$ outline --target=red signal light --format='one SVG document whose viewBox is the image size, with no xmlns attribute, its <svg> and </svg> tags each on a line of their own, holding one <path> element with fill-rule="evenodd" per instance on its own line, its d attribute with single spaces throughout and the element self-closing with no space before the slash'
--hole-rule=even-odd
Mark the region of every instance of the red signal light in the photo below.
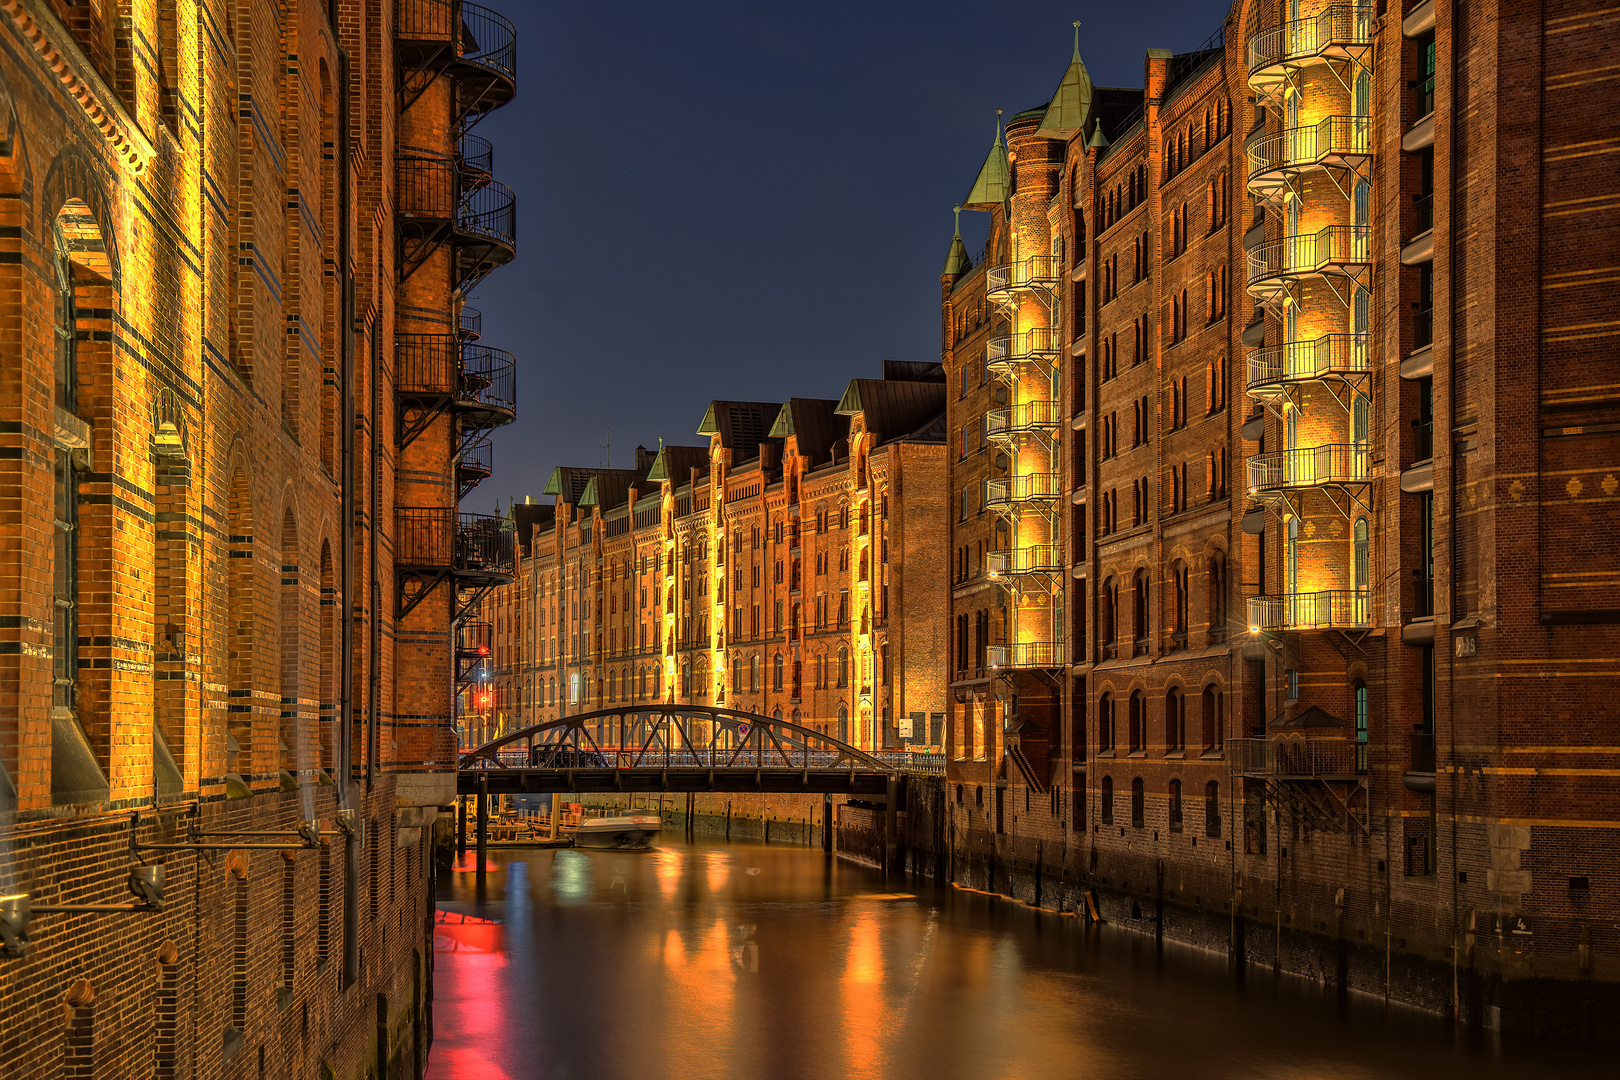
<svg viewBox="0 0 1620 1080">
<path fill-rule="evenodd" d="M 479 646 L 479 654 L 482 656 L 488 656 L 490 651 L 488 646 Z"/>
</svg>

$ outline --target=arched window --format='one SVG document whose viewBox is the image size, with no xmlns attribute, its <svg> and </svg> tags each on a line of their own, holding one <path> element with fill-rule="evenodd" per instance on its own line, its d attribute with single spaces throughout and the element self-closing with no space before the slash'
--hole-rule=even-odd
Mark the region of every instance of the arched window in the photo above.
<svg viewBox="0 0 1620 1080">
<path fill-rule="evenodd" d="M 773 709 L 772 718 L 779 721 L 783 719 L 783 715 L 780 706 Z"/>
<path fill-rule="evenodd" d="M 840 688 L 849 686 L 849 654 L 846 646 L 840 645 L 838 652 L 838 684 Z"/>
<path fill-rule="evenodd" d="M 784 677 L 784 660 L 782 655 L 779 653 L 774 655 L 772 662 L 772 689 L 779 692 L 783 689 Z"/>
<path fill-rule="evenodd" d="M 1140 828 L 1145 825 L 1145 793 L 1144 782 L 1140 776 L 1132 779 L 1131 790 L 1131 823 L 1133 827 Z"/>
<path fill-rule="evenodd" d="M 955 800 L 957 805 L 963 805 L 964 787 L 962 784 L 957 784 L 955 788 Z"/>
<path fill-rule="evenodd" d="M 1099 639 L 1103 652 L 1102 660 L 1117 657 L 1117 616 L 1118 586 L 1114 577 L 1110 576 L 1104 579 L 1099 595 Z"/>
<path fill-rule="evenodd" d="M 748 688 L 750 692 L 757 692 L 761 689 L 760 666 L 760 659 L 757 655 L 749 659 L 749 677 Z"/>
<path fill-rule="evenodd" d="M 1111 776 L 1104 776 L 1101 781 L 1099 793 L 1100 813 L 1100 820 L 1102 824 L 1113 825 L 1113 782 Z"/>
<path fill-rule="evenodd" d="M 1176 777 L 1169 781 L 1168 790 L 1168 827 L 1171 832 L 1181 832 L 1183 827 L 1182 790 L 1182 781 Z"/>
<path fill-rule="evenodd" d="M 1368 589 L 1370 570 L 1369 564 L 1370 542 L 1368 520 L 1364 517 L 1358 517 L 1353 526 L 1353 549 L 1352 553 L 1353 577 L 1353 586 L 1357 591 Z"/>
<path fill-rule="evenodd" d="M 1185 696 L 1180 688 L 1172 688 L 1167 691 L 1165 703 L 1165 750 L 1170 753 L 1182 752 L 1185 748 Z"/>
<path fill-rule="evenodd" d="M 1201 696 L 1201 745 L 1206 753 L 1218 752 L 1222 747 L 1224 739 L 1224 694 L 1212 684 L 1205 688 Z"/>
<path fill-rule="evenodd" d="M 1115 747 L 1115 702 L 1111 693 L 1103 693 L 1098 704 L 1098 742 L 1100 751 L 1112 753 Z"/>
<path fill-rule="evenodd" d="M 1356 763 L 1358 775 L 1366 773 L 1368 766 L 1367 746 L 1369 739 L 1369 691 L 1365 682 L 1358 680 L 1353 687 L 1353 707 L 1356 750 Z"/>
<path fill-rule="evenodd" d="M 849 743 L 849 712 L 846 705 L 840 704 L 837 711 L 838 735 L 839 742 Z"/>
<path fill-rule="evenodd" d="M 1287 525 L 1285 560 L 1286 586 L 1285 591 L 1290 594 L 1297 592 L 1299 539 L 1299 516 L 1289 518 Z"/>
<path fill-rule="evenodd" d="M 1132 691 L 1129 701 L 1128 725 L 1129 749 L 1132 753 L 1145 750 L 1145 697 L 1141 690 Z"/>
<path fill-rule="evenodd" d="M 1136 570 L 1133 579 L 1133 634 L 1135 654 L 1139 655 L 1146 651 L 1150 620 L 1149 605 L 1150 593 L 1148 572 L 1146 568 Z"/>
<path fill-rule="evenodd" d="M 1354 395 L 1352 406 L 1352 441 L 1364 450 L 1369 437 L 1369 421 L 1370 401 L 1366 395 L 1358 393 Z"/>
<path fill-rule="evenodd" d="M 1187 645 L 1189 594 L 1189 573 L 1186 564 L 1178 560 L 1172 564 L 1172 579 L 1174 590 L 1174 625 L 1172 639 L 1172 646 L 1183 648 Z"/>
<path fill-rule="evenodd" d="M 1209 557 L 1206 573 L 1206 611 L 1209 637 L 1212 642 L 1225 641 L 1227 618 L 1227 589 L 1224 553 L 1216 552 Z"/>
</svg>

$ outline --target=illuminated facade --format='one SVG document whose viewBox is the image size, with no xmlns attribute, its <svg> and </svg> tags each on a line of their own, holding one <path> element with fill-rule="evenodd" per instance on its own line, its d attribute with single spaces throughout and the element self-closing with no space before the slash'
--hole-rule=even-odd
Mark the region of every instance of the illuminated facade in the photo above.
<svg viewBox="0 0 1620 1080">
<path fill-rule="evenodd" d="M 492 178 L 490 149 L 469 128 L 515 93 L 515 35 L 498 13 L 458 0 L 270 4 L 21 0 L 0 11 L 0 167 L 7 343 L 3 351 L 5 554 L 0 557 L 0 666 L 8 707 L 0 711 L 0 1017 L 11 1038 L 0 1049 L 4 1076 L 418 1075 L 426 1059 L 432 901 L 429 855 L 437 808 L 454 798 L 452 622 L 479 591 L 511 576 L 510 524 L 457 514 L 457 493 L 489 471 L 480 433 L 512 416 L 511 357 L 476 345 L 477 315 L 460 307 L 465 289 L 513 255 L 512 196 Z M 162 910 L 66 915 L 52 906 L 123 903 L 162 866 Z"/>
<path fill-rule="evenodd" d="M 1115 919 L 1152 929 L 1155 904 L 1204 909 L 1223 944 L 1264 941 L 1290 964 L 1291 933 L 1336 935 L 1345 946 L 1336 979 L 1365 987 L 1375 966 L 1465 959 L 1458 1009 L 1523 1010 L 1510 987 L 1534 970 L 1545 986 L 1615 973 L 1594 882 L 1616 871 L 1603 841 L 1620 805 L 1595 795 L 1611 754 L 1598 730 L 1572 718 L 1613 712 L 1597 687 L 1616 675 L 1613 535 L 1620 506 L 1613 413 L 1614 350 L 1597 283 L 1613 255 L 1613 200 L 1576 144 L 1596 146 L 1615 126 L 1580 80 L 1600 64 L 1585 7 L 1287 2 L 1237 3 L 1216 35 L 1189 54 L 1149 50 L 1142 91 L 1093 87 L 1077 52 L 1051 103 L 1009 120 L 965 205 L 990 212 L 990 242 L 978 260 L 953 241 L 943 280 L 944 355 L 951 382 L 955 656 L 949 756 L 954 828 L 970 876 L 1038 863 L 1102 891 Z M 1051 472 L 1062 513 L 998 510 L 1005 501 L 1037 501 Z M 1034 543 L 1057 544 L 1062 570 L 1045 586 Z M 1061 413 L 1045 428 L 1017 410 L 1049 399 Z M 1569 786 L 1541 787 L 1527 777 L 1550 768 Z M 1541 41 L 1534 63 L 1508 41 Z"/>
<path fill-rule="evenodd" d="M 517 581 L 486 598 L 479 620 L 493 627 L 493 659 L 474 693 L 477 715 L 463 735 L 470 745 L 517 727 L 604 708 L 666 702 L 718 705 L 790 720 L 868 749 L 923 749 L 939 745 L 943 729 L 943 573 L 936 556 L 944 537 L 944 387 L 936 365 L 888 362 L 882 379 L 854 379 L 840 399 L 793 399 L 785 403 L 713 401 L 699 428 L 709 445 L 637 449 L 634 469 L 557 468 L 546 489 L 555 506 L 514 505 L 520 553 Z"/>
</svg>

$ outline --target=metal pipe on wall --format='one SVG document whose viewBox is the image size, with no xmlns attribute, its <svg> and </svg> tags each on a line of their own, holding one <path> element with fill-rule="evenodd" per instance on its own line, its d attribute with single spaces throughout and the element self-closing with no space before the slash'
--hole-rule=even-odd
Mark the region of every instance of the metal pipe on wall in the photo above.
<svg viewBox="0 0 1620 1080">
<path fill-rule="evenodd" d="M 337 208 L 339 272 L 342 291 L 339 340 L 341 356 L 342 487 L 341 492 L 341 675 L 337 778 L 339 810 L 352 810 L 354 692 L 354 519 L 355 449 L 353 236 L 350 222 L 351 204 L 350 142 L 351 138 L 350 91 L 351 68 L 348 52 L 338 48 L 338 109 Z M 359 975 L 358 902 L 359 853 L 356 835 L 351 829 L 344 841 L 343 925 L 344 929 L 343 986 L 354 985 Z"/>
</svg>

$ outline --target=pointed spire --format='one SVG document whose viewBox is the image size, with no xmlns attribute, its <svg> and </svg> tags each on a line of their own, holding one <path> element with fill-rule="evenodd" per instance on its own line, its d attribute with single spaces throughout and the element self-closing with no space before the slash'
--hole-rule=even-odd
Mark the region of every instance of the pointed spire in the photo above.
<svg viewBox="0 0 1620 1080">
<path fill-rule="evenodd" d="M 1110 145 L 1109 141 L 1103 132 L 1102 125 L 1099 117 L 1092 134 L 1086 144 L 1088 149 L 1104 149 Z"/>
<path fill-rule="evenodd" d="M 960 214 L 962 207 L 958 204 L 954 209 L 956 222 L 955 233 L 941 273 L 942 277 L 954 277 L 971 268 L 971 262 L 960 234 Z"/>
<path fill-rule="evenodd" d="M 1091 116 L 1094 93 L 1094 88 L 1079 52 L 1079 20 L 1073 23 L 1076 32 L 1072 59 L 1035 133 L 1036 137 L 1058 139 L 1066 139 L 1083 130 Z"/>
<path fill-rule="evenodd" d="M 998 109 L 995 136 L 992 147 L 967 197 L 963 199 L 961 205 L 970 209 L 988 210 L 1007 201 L 1011 193 L 1011 181 L 1008 163 L 1008 154 L 1002 132 L 1001 121 L 1002 110 Z"/>
</svg>

